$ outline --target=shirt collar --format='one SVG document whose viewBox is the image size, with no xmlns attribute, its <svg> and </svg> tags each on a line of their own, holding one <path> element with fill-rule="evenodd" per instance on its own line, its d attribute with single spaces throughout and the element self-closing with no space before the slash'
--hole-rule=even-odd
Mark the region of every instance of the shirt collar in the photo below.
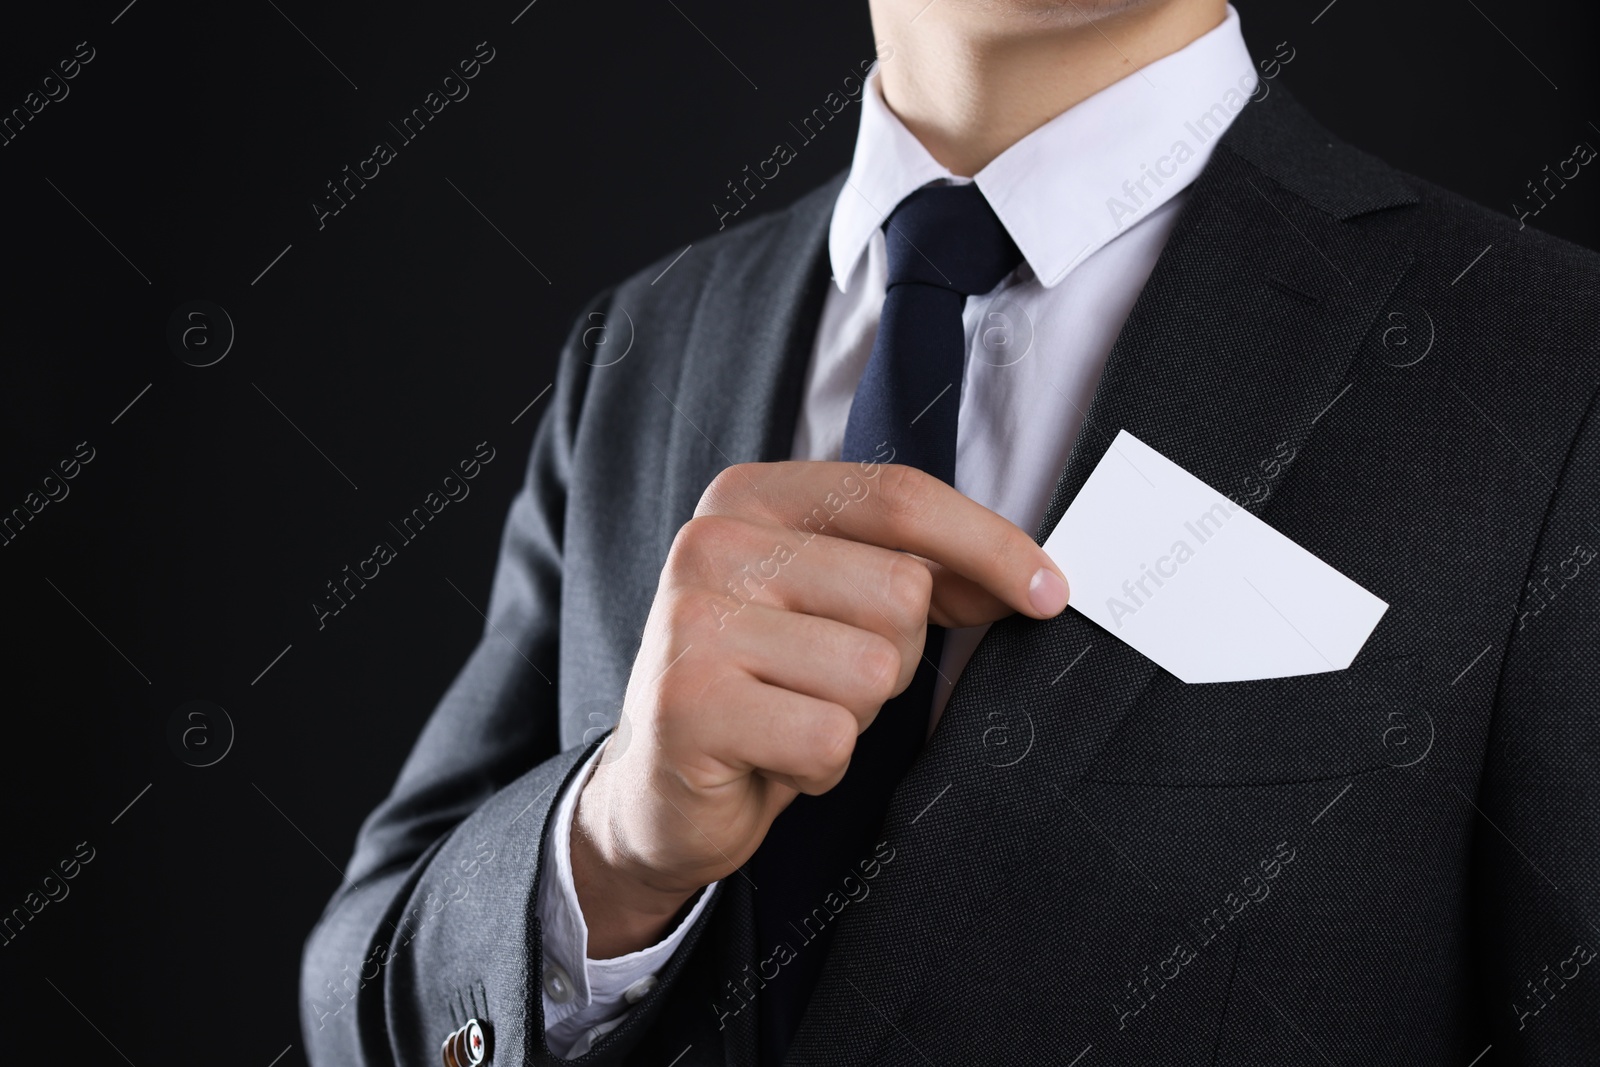
<svg viewBox="0 0 1600 1067">
<path fill-rule="evenodd" d="M 1042 285 L 1049 288 L 1061 281 L 1078 263 L 1184 189 L 1199 174 L 1215 142 L 1258 84 L 1252 60 L 1244 43 L 1237 13 L 1229 4 L 1224 22 L 1181 49 L 1148 65 L 1055 117 L 1007 149 L 973 177 Z M 883 102 L 876 68 L 867 80 L 852 167 L 837 198 L 830 226 L 829 251 L 835 284 L 844 292 L 872 236 L 906 195 L 933 181 L 967 182 L 939 164 Z"/>
</svg>

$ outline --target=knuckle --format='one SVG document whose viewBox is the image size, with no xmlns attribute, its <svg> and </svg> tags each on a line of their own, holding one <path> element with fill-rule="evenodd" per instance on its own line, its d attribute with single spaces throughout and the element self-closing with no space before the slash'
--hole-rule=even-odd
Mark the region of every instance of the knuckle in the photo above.
<svg viewBox="0 0 1600 1067">
<path fill-rule="evenodd" d="M 844 707 L 833 706 L 828 713 L 818 717 L 812 737 L 813 761 L 816 773 L 810 777 L 833 784 L 843 775 L 852 755 L 858 734 L 856 718 Z"/>
<path fill-rule="evenodd" d="M 897 553 L 892 558 L 888 568 L 885 601 L 898 620 L 904 622 L 919 621 L 926 616 L 932 596 L 933 578 L 927 566 L 915 559 L 902 553 Z"/>
<path fill-rule="evenodd" d="M 932 476 L 916 468 L 901 464 L 884 466 L 882 473 L 882 498 L 887 517 L 897 528 L 904 529 L 917 525 L 928 512 L 938 483 Z"/>
<path fill-rule="evenodd" d="M 700 576 L 708 564 L 733 552 L 744 538 L 744 524 L 737 520 L 716 515 L 697 515 L 684 524 L 675 536 L 667 558 L 667 569 L 676 576 Z"/>
<path fill-rule="evenodd" d="M 738 511 L 749 494 L 749 488 L 753 480 L 752 463 L 742 463 L 728 466 L 714 476 L 702 495 L 696 509 L 696 516 Z"/>
<path fill-rule="evenodd" d="M 715 615 L 711 598 L 696 592 L 679 592 L 668 596 L 661 606 L 661 620 L 667 633 L 674 638 L 673 644 L 685 639 L 713 620 Z"/>
<path fill-rule="evenodd" d="M 989 556 L 987 561 L 995 574 L 1031 573 L 1031 569 L 1026 569 L 1036 552 L 1037 546 L 1026 532 L 1018 527 L 1012 527 L 1002 536 L 995 537 L 989 544 Z"/>
<path fill-rule="evenodd" d="M 902 659 L 899 649 L 888 639 L 876 634 L 870 634 L 862 641 L 857 662 L 858 677 L 865 690 L 876 704 L 881 704 L 892 696 L 898 684 L 902 666 Z"/>
<path fill-rule="evenodd" d="M 726 536 L 725 527 L 730 521 L 719 516 L 707 515 L 695 515 L 682 525 L 675 536 L 671 551 L 673 555 L 699 552 L 709 545 L 718 543 Z"/>
</svg>

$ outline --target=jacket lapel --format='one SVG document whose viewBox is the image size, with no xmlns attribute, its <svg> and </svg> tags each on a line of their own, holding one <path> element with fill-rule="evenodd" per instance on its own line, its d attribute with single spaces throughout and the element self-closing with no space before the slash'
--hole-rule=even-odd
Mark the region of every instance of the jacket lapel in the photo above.
<svg viewBox="0 0 1600 1067">
<path fill-rule="evenodd" d="M 762 228 L 742 241 L 721 244 L 701 290 L 676 380 L 653 383 L 676 409 L 668 439 L 661 536 L 669 545 L 677 529 L 690 518 L 706 486 L 723 468 L 739 462 L 788 460 L 809 360 L 830 275 L 825 246 L 831 210 L 844 178 L 842 174 L 782 212 L 753 224 Z"/>
<path fill-rule="evenodd" d="M 1259 515 L 1292 472 L 1292 463 L 1261 504 L 1250 501 L 1264 462 L 1311 447 L 1316 419 L 1338 397 L 1351 361 L 1410 261 L 1403 251 L 1375 240 L 1348 219 L 1416 199 L 1388 168 L 1330 139 L 1281 91 L 1241 112 L 1199 179 L 1155 269 L 1119 336 L 1036 537 L 1042 543 L 1122 428 Z M 1012 879 L 1010 867 L 1049 855 L 1031 844 L 1061 813 L 1053 798 L 1062 781 L 1082 777 L 1159 668 L 1071 609 L 1047 623 L 1013 617 L 992 627 L 960 678 L 934 736 L 895 794 L 882 836 L 895 853 L 865 899 L 841 913 L 835 943 L 790 1056 L 791 1063 L 860 1061 L 882 1041 L 902 1041 L 895 1024 L 922 988 L 907 975 L 935 978 L 965 930 Z"/>
</svg>

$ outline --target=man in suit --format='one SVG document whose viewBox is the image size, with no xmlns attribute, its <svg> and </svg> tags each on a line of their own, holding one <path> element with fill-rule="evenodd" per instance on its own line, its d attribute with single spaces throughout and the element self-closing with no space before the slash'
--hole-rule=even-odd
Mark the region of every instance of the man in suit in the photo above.
<svg viewBox="0 0 1600 1067">
<path fill-rule="evenodd" d="M 572 333 L 505 533 L 485 637 L 426 727 L 390 796 L 364 824 L 349 874 L 305 948 L 302 1021 L 316 1065 L 1022 1063 L 1593 1063 L 1600 1054 L 1600 706 L 1592 680 L 1600 663 L 1600 429 L 1594 421 L 1597 258 L 1400 173 L 1334 138 L 1258 74 L 1223 0 L 871 0 L 881 63 L 861 88 L 861 126 L 851 170 L 784 211 L 738 224 L 598 296 Z M 1039 547 L 1124 428 L 1390 604 L 1350 668 L 1297 677 L 1187 686 L 1066 605 L 1071 567 Z"/>
</svg>

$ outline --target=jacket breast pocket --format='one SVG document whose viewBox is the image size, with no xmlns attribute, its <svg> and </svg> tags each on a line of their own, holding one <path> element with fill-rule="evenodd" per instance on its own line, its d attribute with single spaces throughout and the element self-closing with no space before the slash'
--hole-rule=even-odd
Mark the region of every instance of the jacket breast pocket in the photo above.
<svg viewBox="0 0 1600 1067">
<path fill-rule="evenodd" d="M 1338 777 L 1391 767 L 1411 766 L 1425 757 L 1433 741 L 1432 722 L 1419 699 L 1419 656 L 1401 655 L 1358 664 L 1344 670 L 1294 677 L 1230 683 L 1186 684 L 1161 671 L 1121 723 L 1085 776 L 1090 780 L 1176 786 L 1262 785 Z"/>
</svg>

